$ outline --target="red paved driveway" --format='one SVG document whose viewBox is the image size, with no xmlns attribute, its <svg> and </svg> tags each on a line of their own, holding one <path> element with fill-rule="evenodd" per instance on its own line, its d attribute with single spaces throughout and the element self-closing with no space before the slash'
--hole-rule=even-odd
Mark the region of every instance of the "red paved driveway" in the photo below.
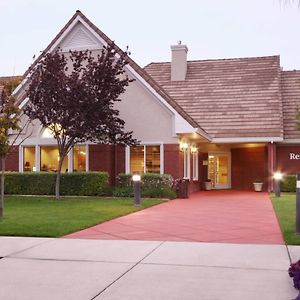
<svg viewBox="0 0 300 300">
<path fill-rule="evenodd" d="M 224 190 L 220 191 L 198 192 L 192 194 L 189 199 L 177 199 L 125 216 L 106 222 L 84 230 L 65 236 L 69 238 L 100 239 L 153 240 L 213 242 L 236 243 L 273 244 L 283 244 L 282 236 L 271 202 L 267 193 L 261 193 Z"/>
</svg>

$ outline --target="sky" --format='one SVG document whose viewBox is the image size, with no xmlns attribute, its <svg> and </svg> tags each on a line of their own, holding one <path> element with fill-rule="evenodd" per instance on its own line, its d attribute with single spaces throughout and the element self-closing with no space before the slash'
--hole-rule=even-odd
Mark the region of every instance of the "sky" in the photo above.
<svg viewBox="0 0 300 300">
<path fill-rule="evenodd" d="M 284 70 L 300 69 L 300 9 L 296 0 L 225 0 L 129 0 L 125 1 L 119 0 L 110 1 L 98 0 L 0 0 L 0 76 L 22 75 L 33 61 L 33 56 L 39 54 L 51 41 L 78 9 L 119 46 L 124 50 L 128 44 L 132 58 L 142 67 L 151 62 L 170 61 L 170 45 L 176 44 L 180 40 L 189 47 L 188 59 L 214 59 L 276 55 L 281 55 L 281 65 Z"/>
</svg>

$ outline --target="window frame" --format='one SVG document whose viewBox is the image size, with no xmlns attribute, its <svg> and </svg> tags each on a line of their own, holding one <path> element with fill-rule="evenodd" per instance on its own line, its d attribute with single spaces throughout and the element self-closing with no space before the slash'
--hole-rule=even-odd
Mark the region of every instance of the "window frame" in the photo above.
<svg viewBox="0 0 300 300">
<path fill-rule="evenodd" d="M 164 144 L 161 142 L 143 142 L 138 145 L 139 146 L 143 146 L 144 148 L 144 172 L 142 173 L 146 174 L 146 147 L 149 146 L 159 146 L 160 148 L 160 173 L 158 174 L 163 174 L 164 172 Z M 131 173 L 130 166 L 130 146 L 127 146 L 125 152 L 125 170 L 126 174 L 130 174 Z"/>
</svg>

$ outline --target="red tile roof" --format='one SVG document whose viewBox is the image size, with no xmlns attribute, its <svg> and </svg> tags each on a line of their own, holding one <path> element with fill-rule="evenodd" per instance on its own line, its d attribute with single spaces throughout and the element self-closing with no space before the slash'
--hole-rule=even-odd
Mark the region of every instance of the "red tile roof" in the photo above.
<svg viewBox="0 0 300 300">
<path fill-rule="evenodd" d="M 300 108 L 300 71 L 282 71 L 282 93 L 283 113 L 284 135 L 285 139 L 300 139 L 300 131 L 296 129 L 296 124 L 295 120 L 297 108 Z"/>
<path fill-rule="evenodd" d="M 170 81 L 170 63 L 152 63 L 144 68 L 184 110 L 211 135 L 218 138 L 241 137 L 282 137 L 282 116 L 280 86 L 280 65 L 279 56 L 246 58 L 215 60 L 189 61 L 187 67 L 187 76 L 185 81 Z"/>
</svg>

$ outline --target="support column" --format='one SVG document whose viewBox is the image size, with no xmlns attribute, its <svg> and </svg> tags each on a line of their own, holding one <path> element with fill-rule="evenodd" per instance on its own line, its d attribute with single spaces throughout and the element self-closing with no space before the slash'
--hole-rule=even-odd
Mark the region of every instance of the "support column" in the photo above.
<svg viewBox="0 0 300 300">
<path fill-rule="evenodd" d="M 268 182 L 268 192 L 273 192 L 274 190 L 274 184 L 273 175 L 276 170 L 276 144 L 271 142 L 272 143 L 268 143 Z"/>
</svg>

